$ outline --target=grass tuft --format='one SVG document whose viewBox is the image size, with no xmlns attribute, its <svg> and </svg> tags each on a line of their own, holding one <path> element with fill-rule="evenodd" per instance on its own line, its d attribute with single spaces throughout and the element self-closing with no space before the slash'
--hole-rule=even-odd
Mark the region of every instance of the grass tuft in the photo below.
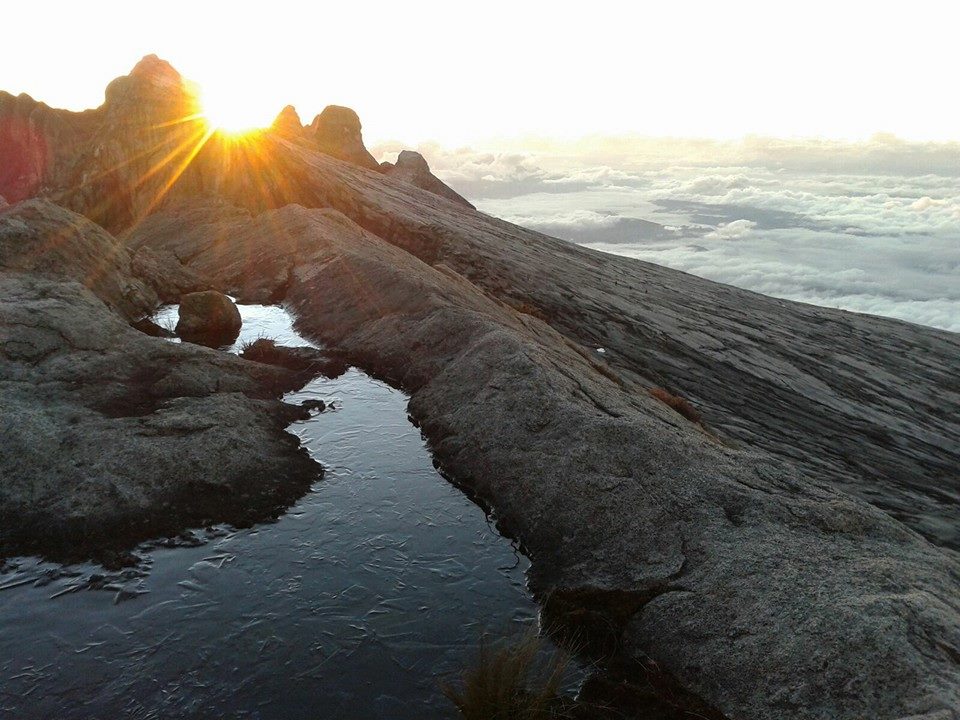
<svg viewBox="0 0 960 720">
<path fill-rule="evenodd" d="M 256 353 L 258 351 L 265 354 L 272 353 L 276 347 L 276 341 L 272 338 L 259 334 L 256 338 L 243 340 L 240 344 L 239 349 L 239 354 L 244 354 L 252 350 Z"/>
<path fill-rule="evenodd" d="M 544 641 L 532 631 L 515 641 L 491 646 L 487 640 L 482 641 L 476 664 L 463 673 L 459 687 L 444 683 L 443 692 L 456 706 L 464 720 L 562 720 L 570 717 L 568 710 L 569 705 L 560 694 L 561 686 L 570 658 L 564 653 L 556 652 L 549 661 L 542 661 Z"/>
</svg>

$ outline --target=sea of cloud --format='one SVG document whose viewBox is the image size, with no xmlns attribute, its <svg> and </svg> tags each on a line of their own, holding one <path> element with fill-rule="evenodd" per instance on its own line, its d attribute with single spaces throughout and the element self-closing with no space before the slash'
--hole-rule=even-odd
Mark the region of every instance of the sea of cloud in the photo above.
<svg viewBox="0 0 960 720">
<path fill-rule="evenodd" d="M 753 138 L 735 143 L 634 138 L 593 138 L 571 144 L 537 140 L 519 141 L 499 152 L 471 149 L 448 150 L 436 145 L 420 146 L 435 172 L 484 211 L 534 229 L 607 252 L 646 260 L 773 296 L 902 319 L 960 333 L 960 145 L 908 143 L 882 135 L 866 142 L 786 141 Z M 389 144 L 376 149 L 382 154 L 397 150 Z"/>
</svg>

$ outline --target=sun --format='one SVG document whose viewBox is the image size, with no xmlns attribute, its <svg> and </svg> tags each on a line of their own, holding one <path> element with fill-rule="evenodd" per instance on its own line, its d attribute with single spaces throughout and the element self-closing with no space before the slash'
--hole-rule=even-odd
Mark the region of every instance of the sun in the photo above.
<svg viewBox="0 0 960 720">
<path fill-rule="evenodd" d="M 255 102 L 252 101 L 250 95 L 238 87 L 234 93 L 229 87 L 219 90 L 203 87 L 199 94 L 201 113 L 211 128 L 232 135 L 242 135 L 261 130 L 271 125 L 273 117 Z"/>
</svg>

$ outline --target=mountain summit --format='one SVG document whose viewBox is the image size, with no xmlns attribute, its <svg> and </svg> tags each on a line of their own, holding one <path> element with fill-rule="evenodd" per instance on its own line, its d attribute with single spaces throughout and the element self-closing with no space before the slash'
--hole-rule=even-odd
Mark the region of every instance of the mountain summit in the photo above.
<svg viewBox="0 0 960 720">
<path fill-rule="evenodd" d="M 90 217 L 110 230 L 118 231 L 130 226 L 173 197 L 192 194 L 224 182 L 222 171 L 226 165 L 240 163 L 248 176 L 264 171 L 276 175 L 276 167 L 258 168 L 258 160 L 246 149 L 224 139 L 205 119 L 196 88 L 166 61 L 148 54 L 127 75 L 116 79 L 108 85 L 102 107 L 80 113 L 52 109 L 24 95 L 17 98 L 0 92 L 0 195 L 14 201 L 41 194 Z M 270 155 L 279 140 L 302 140 L 312 149 L 361 167 L 380 172 L 380 167 L 364 146 L 359 117 L 349 108 L 330 105 L 304 129 L 294 108 L 285 107 L 269 130 L 257 133 L 258 154 Z M 467 202 L 432 175 L 419 172 L 399 179 L 460 202 Z"/>
<path fill-rule="evenodd" d="M 283 428 L 306 410 L 280 401 L 303 375 L 186 343 L 173 344 L 133 328 L 161 302 L 198 290 L 228 294 L 245 303 L 282 303 L 296 316 L 297 328 L 332 353 L 410 395 L 408 408 L 445 475 L 495 511 L 497 526 L 531 557 L 530 586 L 558 640 L 573 638 L 584 659 L 652 691 L 674 712 L 740 720 L 896 718 L 947 720 L 960 708 L 960 516 L 956 501 L 960 446 L 960 336 L 900 322 L 770 298 L 657 266 L 580 247 L 479 213 L 431 174 L 422 156 L 404 152 L 395 165 L 378 166 L 363 145 L 359 117 L 348 109 L 331 105 L 300 133 L 290 111 L 273 128 L 239 139 L 222 136 L 195 113 L 188 84 L 152 55 L 109 87 L 104 107 L 82 113 L 54 110 L 25 96 L 0 95 L 0 194 L 12 203 L 0 211 L 0 435 L 0 553 L 43 552 L 55 557 L 126 549 L 139 540 L 214 519 L 249 524 L 289 506 L 320 473 Z"/>
</svg>

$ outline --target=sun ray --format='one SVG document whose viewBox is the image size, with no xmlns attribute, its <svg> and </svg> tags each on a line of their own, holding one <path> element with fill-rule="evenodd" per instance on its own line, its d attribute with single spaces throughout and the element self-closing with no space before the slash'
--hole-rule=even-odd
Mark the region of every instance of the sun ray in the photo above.
<svg viewBox="0 0 960 720">
<path fill-rule="evenodd" d="M 216 129 L 208 126 L 199 140 L 175 169 L 167 181 L 151 202 L 146 209 L 145 214 L 151 213 L 163 199 L 183 173 L 190 165 L 194 159 L 214 134 Z"/>
</svg>

